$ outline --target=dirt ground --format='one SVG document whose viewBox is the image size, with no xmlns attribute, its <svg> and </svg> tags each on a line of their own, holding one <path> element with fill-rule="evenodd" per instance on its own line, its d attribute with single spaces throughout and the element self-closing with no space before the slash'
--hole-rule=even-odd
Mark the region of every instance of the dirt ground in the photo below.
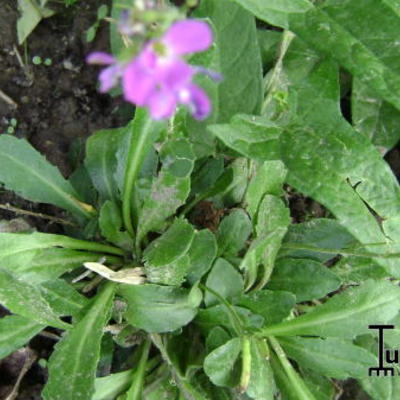
<svg viewBox="0 0 400 400">
<path fill-rule="evenodd" d="M 85 57 L 92 49 L 108 51 L 108 29 L 106 21 L 102 23 L 94 41 L 90 43 L 86 43 L 86 31 L 95 22 L 97 8 L 102 4 L 108 4 L 107 0 L 78 1 L 77 6 L 66 8 L 58 5 L 59 13 L 52 17 L 41 22 L 29 37 L 27 46 L 17 46 L 16 23 L 18 16 L 15 0 L 2 0 L 0 7 L 0 90 L 9 97 L 9 101 L 0 100 L 0 134 L 7 132 L 12 120 L 17 121 L 14 135 L 27 139 L 68 177 L 71 171 L 71 164 L 68 155 L 72 144 L 77 141 L 83 142 L 90 134 L 99 129 L 117 127 L 126 123 L 130 110 L 126 110 L 121 99 L 99 94 L 96 90 L 97 69 L 85 65 Z M 4 399 L 9 394 L 28 355 L 25 351 L 19 351 L 0 362 L 0 399 Z M 46 379 L 46 372 L 42 362 L 35 362 L 23 379 L 17 400 L 37 400 L 41 398 L 40 392 Z M 291 209 L 295 221 L 299 222 L 307 216 L 323 216 L 325 211 L 313 202 L 296 194 L 291 199 Z M 9 192 L 0 189 L 0 205 L 8 203 L 27 210 L 53 215 L 59 215 L 60 211 L 48 205 L 31 203 L 21 199 Z M 52 339 L 39 336 L 31 341 L 30 346 L 36 353 L 38 360 L 48 358 L 54 343 Z M 46 232 L 58 232 L 60 227 L 47 221 L 30 217 L 23 217 L 27 222 L 39 230 Z M 400 152 L 396 148 L 387 157 L 398 177 L 400 176 Z M 342 399 L 367 399 L 354 392 L 354 385 L 350 384 L 345 389 Z M 52 66 L 33 65 L 31 59 L 36 56 L 52 59 Z M 0 209 L 0 219 L 8 219 L 15 218 L 15 213 Z M 0 309 L 0 317 L 6 314 L 5 310 Z"/>
<path fill-rule="evenodd" d="M 17 45 L 16 24 L 18 13 L 15 0 L 1 0 L 0 9 L 0 90 L 12 100 L 7 102 L 0 98 L 0 133 L 6 133 L 13 119 L 18 122 L 14 134 L 18 137 L 25 138 L 52 163 L 58 166 L 66 177 L 72 172 L 69 154 L 72 144 L 77 141 L 83 142 L 90 134 L 99 129 L 117 127 L 126 123 L 130 111 L 123 107 L 121 98 L 113 98 L 108 95 L 99 94 L 96 89 L 98 69 L 85 64 L 85 56 L 92 50 L 109 50 L 107 22 L 102 22 L 93 42 L 86 43 L 86 31 L 96 20 L 96 11 L 101 4 L 108 4 L 108 0 L 79 1 L 75 6 L 67 8 L 55 3 L 59 12 L 54 16 L 41 22 L 29 37 L 26 47 Z M 27 352 L 19 351 L 0 362 L 0 399 L 5 399 L 10 392 L 27 357 Z M 46 370 L 36 361 L 23 380 L 17 400 L 37 400 L 41 398 L 40 392 L 46 379 Z M 61 214 L 60 210 L 46 204 L 35 204 L 24 200 L 0 188 L 0 205 L 9 204 L 27 210 L 56 216 Z M 32 340 L 30 345 L 40 359 L 47 359 L 55 341 L 51 339 L 39 336 Z M 24 216 L 24 220 L 37 229 L 44 232 L 56 232 L 61 229 L 55 224 L 41 219 Z M 50 58 L 52 62 L 51 66 L 33 64 L 32 59 L 37 55 L 43 60 Z M 17 217 L 15 213 L 0 209 L 0 219 L 9 219 Z M 0 317 L 6 314 L 5 309 L 0 309 Z"/>
</svg>

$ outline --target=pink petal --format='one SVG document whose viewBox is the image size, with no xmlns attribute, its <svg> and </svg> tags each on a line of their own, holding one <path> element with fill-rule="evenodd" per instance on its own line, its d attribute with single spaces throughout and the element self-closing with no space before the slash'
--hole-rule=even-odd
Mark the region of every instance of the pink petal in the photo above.
<svg viewBox="0 0 400 400">
<path fill-rule="evenodd" d="M 115 63 L 116 59 L 111 55 L 107 53 L 103 52 L 94 52 L 89 54 L 86 58 L 86 62 L 89 64 L 109 65 Z"/>
<path fill-rule="evenodd" d="M 119 65 L 112 65 L 102 70 L 100 74 L 99 75 L 100 86 L 99 91 L 103 93 L 107 92 L 117 84 L 121 73 L 121 70 Z"/>
<path fill-rule="evenodd" d="M 175 55 L 180 55 L 203 51 L 211 46 L 213 39 L 212 31 L 207 23 L 201 21 L 191 20 L 183 20 L 173 24 L 166 33 L 163 38 L 162 41 L 170 50 Z"/>
<path fill-rule="evenodd" d="M 205 91 L 201 88 L 194 84 L 189 84 L 185 89 L 180 92 L 180 102 L 188 106 L 189 106 L 193 117 L 198 120 L 202 120 L 208 117 L 211 112 L 211 103 Z"/>
<path fill-rule="evenodd" d="M 147 102 L 150 95 L 154 92 L 157 83 L 155 79 L 154 69 L 148 68 L 149 59 L 147 54 L 143 54 L 134 60 L 125 68 L 122 81 L 125 100 L 140 106 L 144 106 Z"/>
<path fill-rule="evenodd" d="M 165 90 L 157 90 L 149 99 L 148 105 L 150 110 L 150 114 L 153 119 L 157 120 L 171 117 L 173 115 L 177 105 L 177 101 L 176 98 L 171 91 Z"/>
<path fill-rule="evenodd" d="M 159 66 L 156 68 L 155 73 L 156 78 L 160 84 L 174 91 L 179 90 L 182 86 L 186 86 L 192 79 L 194 72 L 193 68 L 188 64 L 182 60 L 178 59 L 173 59 L 165 64 L 159 63 Z"/>
</svg>

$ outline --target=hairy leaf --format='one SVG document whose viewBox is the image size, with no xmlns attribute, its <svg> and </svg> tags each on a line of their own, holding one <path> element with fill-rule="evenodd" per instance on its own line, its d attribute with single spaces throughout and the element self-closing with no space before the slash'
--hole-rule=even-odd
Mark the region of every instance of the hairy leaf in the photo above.
<svg viewBox="0 0 400 400">
<path fill-rule="evenodd" d="M 350 288 L 343 292 L 331 298 L 325 303 L 316 307 L 311 311 L 294 319 L 282 322 L 272 326 L 264 328 L 261 332 L 262 335 L 288 336 L 301 335 L 309 335 L 326 337 L 353 338 L 358 335 L 365 333 L 369 333 L 368 324 L 384 324 L 391 320 L 397 313 L 400 306 L 400 288 L 389 282 L 384 281 L 380 282 L 368 281 L 358 287 Z"/>
<path fill-rule="evenodd" d="M 353 345 L 352 343 L 335 338 L 319 339 L 321 338 L 281 338 L 280 342 L 283 348 L 289 357 L 293 359 L 300 365 L 308 368 L 328 377 L 339 379 L 354 378 L 361 378 L 367 376 L 369 367 L 374 366 L 377 362 L 376 356 L 361 347 Z"/>
<path fill-rule="evenodd" d="M 241 274 L 228 262 L 222 258 L 218 258 L 207 278 L 206 286 L 218 293 L 223 298 L 231 302 L 236 296 L 240 296 L 242 294 L 244 286 L 243 280 Z M 209 292 L 206 292 L 204 301 L 207 307 L 220 303 L 219 298 Z"/>
<path fill-rule="evenodd" d="M 78 216 L 86 218 L 90 216 L 91 207 L 80 202 L 77 194 L 70 183 L 64 179 L 56 167 L 52 165 L 26 141 L 7 135 L 0 135 L 0 182 L 4 183 L 6 188 L 14 191 L 21 196 L 32 201 L 44 203 L 50 203 L 65 209 Z"/>
<path fill-rule="evenodd" d="M 117 159 L 116 154 L 121 141 L 127 133 L 128 127 L 113 129 L 101 130 L 91 135 L 86 143 L 86 151 L 85 166 L 100 196 L 102 201 L 118 198 L 118 188 L 115 179 L 115 175 L 117 167 Z"/>
<path fill-rule="evenodd" d="M 190 291 L 186 289 L 172 287 L 152 285 L 145 285 L 135 286 L 121 285 L 119 291 L 128 304 L 128 309 L 125 316 L 129 323 L 148 332 L 171 332 L 184 326 L 190 322 L 195 316 L 199 305 L 202 299 L 201 291 L 197 287 L 193 287 Z"/>
<path fill-rule="evenodd" d="M 35 321 L 39 324 L 48 325 L 62 329 L 66 329 L 70 328 L 69 324 L 64 323 L 59 319 L 57 314 L 46 300 L 38 288 L 16 277 L 8 271 L 0 269 L 0 303 L 14 313 Z"/>
<path fill-rule="evenodd" d="M 63 339 L 62 341 L 57 344 L 55 349 L 49 360 L 49 379 L 43 392 L 43 398 L 46 400 L 91 400 L 94 392 L 94 387 L 97 365 L 99 360 L 101 339 L 103 335 L 103 329 L 110 316 L 111 308 L 114 296 L 114 291 L 115 287 L 109 283 L 93 300 L 92 304 L 85 315 Z"/>
<path fill-rule="evenodd" d="M 237 361 L 241 350 L 241 341 L 239 338 L 235 338 L 214 350 L 209 354 L 207 356 L 204 361 L 204 370 L 205 372 L 213 383 L 218 386 L 232 387 L 237 384 L 240 369 Z"/>
<path fill-rule="evenodd" d="M 330 293 L 336 290 L 340 287 L 341 281 L 336 274 L 330 271 L 327 267 L 320 263 L 312 260 L 300 259 L 294 259 L 286 258 L 278 261 L 275 267 L 267 287 L 269 289 L 286 291 L 295 294 L 297 302 L 301 302 L 321 298 Z"/>
<path fill-rule="evenodd" d="M 0 360 L 4 358 L 24 345 L 33 337 L 38 333 L 45 328 L 45 325 L 18 315 L 9 315 L 0 319 Z"/>
</svg>

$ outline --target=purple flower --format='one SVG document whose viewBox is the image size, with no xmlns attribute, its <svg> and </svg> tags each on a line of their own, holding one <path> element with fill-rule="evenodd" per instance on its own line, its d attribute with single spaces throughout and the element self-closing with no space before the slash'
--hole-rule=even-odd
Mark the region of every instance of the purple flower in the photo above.
<svg viewBox="0 0 400 400">
<path fill-rule="evenodd" d="M 93 52 L 86 57 L 86 62 L 90 64 L 107 65 L 109 66 L 103 69 L 99 75 L 100 87 L 100 92 L 104 93 L 108 91 L 117 85 L 119 79 L 122 75 L 123 71 L 123 66 L 111 55 L 107 53 L 101 52 Z"/>
<path fill-rule="evenodd" d="M 211 113 L 211 106 L 210 101 L 203 89 L 199 87 L 192 82 L 194 75 L 201 70 L 186 63 L 181 56 L 188 54 L 205 50 L 212 44 L 212 31 L 206 23 L 192 20 L 183 20 L 172 25 L 161 39 L 148 43 L 136 59 L 127 65 L 123 74 L 123 88 L 125 99 L 139 106 L 148 107 L 151 115 L 155 119 L 168 118 L 172 116 L 178 104 L 183 104 L 187 106 L 195 118 L 200 120 L 205 118 Z"/>
<path fill-rule="evenodd" d="M 100 74 L 100 92 L 106 92 L 117 84 L 118 80 L 122 77 L 123 92 L 126 100 L 138 106 L 149 108 L 152 118 L 157 119 L 169 118 L 173 115 L 177 106 L 182 104 L 189 108 L 194 118 L 201 120 L 207 117 L 211 111 L 211 102 L 203 89 L 193 83 L 194 76 L 198 73 L 203 73 L 218 81 L 219 75 L 212 71 L 189 65 L 182 57 L 188 54 L 203 51 L 210 47 L 213 39 L 210 27 L 204 22 L 192 20 L 184 20 L 175 23 L 169 28 L 162 38 L 148 42 L 135 59 L 126 64 L 119 63 L 113 56 L 106 53 L 96 52 L 89 55 L 87 59 L 87 63 L 109 65 Z"/>
</svg>

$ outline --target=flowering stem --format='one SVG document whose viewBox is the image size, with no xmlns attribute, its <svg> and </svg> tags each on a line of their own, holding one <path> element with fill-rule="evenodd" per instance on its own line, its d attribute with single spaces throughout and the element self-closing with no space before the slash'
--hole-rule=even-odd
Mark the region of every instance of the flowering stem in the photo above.
<svg viewBox="0 0 400 400">
<path fill-rule="evenodd" d="M 134 237 L 134 230 L 132 220 L 132 194 L 135 182 L 139 174 L 142 163 L 147 151 L 148 143 L 152 133 L 152 120 L 147 117 L 140 131 L 141 132 L 133 132 L 133 135 L 136 135 L 137 141 L 134 136 L 131 142 L 127 159 L 125 174 L 122 204 L 123 218 L 125 227 L 130 234 Z M 135 127 L 134 123 L 133 130 Z"/>
<path fill-rule="evenodd" d="M 285 372 L 294 393 L 297 394 L 297 398 L 300 400 L 315 400 L 315 398 L 309 390 L 302 379 L 297 373 L 291 364 L 286 355 L 284 351 L 277 340 L 271 335 L 268 339 L 282 367 Z"/>
<path fill-rule="evenodd" d="M 126 396 L 127 400 L 140 400 L 142 396 L 142 392 L 145 375 L 149 352 L 151 345 L 151 340 L 146 340 L 143 345 L 141 355 L 139 362 L 138 367 L 134 374 L 134 378 L 131 387 Z"/>
</svg>

